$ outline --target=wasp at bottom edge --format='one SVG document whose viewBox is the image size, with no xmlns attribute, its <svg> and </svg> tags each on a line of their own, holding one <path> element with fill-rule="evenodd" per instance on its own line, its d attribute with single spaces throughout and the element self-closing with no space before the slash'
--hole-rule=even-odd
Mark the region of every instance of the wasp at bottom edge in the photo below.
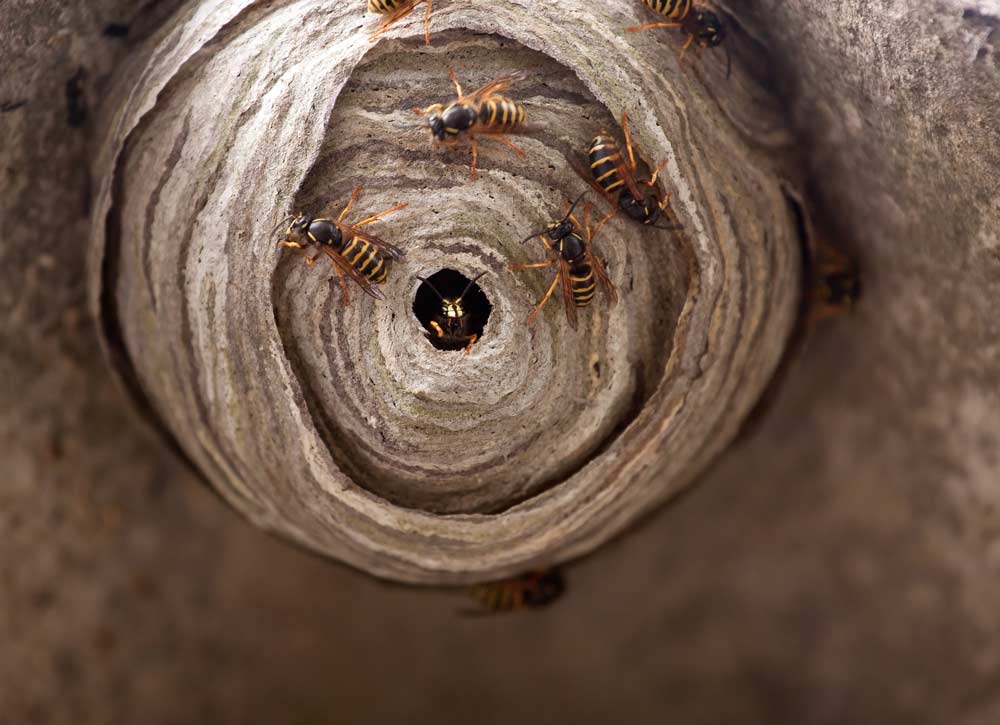
<svg viewBox="0 0 1000 725">
<path fill-rule="evenodd" d="M 470 587 L 469 594 L 479 605 L 480 609 L 462 612 L 466 614 L 483 614 L 511 612 L 528 609 L 537 609 L 549 606 L 564 594 L 567 587 L 560 569 L 551 569 L 533 570 L 517 576 Z"/>
</svg>

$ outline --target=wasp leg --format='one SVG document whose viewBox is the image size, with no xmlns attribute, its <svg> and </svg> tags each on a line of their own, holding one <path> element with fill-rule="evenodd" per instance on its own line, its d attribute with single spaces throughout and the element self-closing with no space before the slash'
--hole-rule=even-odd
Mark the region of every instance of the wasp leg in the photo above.
<svg viewBox="0 0 1000 725">
<path fill-rule="evenodd" d="M 408 207 L 408 203 L 402 203 L 388 209 L 352 225 L 355 229 L 372 223 L 384 217 Z"/>
<path fill-rule="evenodd" d="M 503 134 L 480 131 L 478 135 L 484 136 L 492 140 L 495 140 L 507 146 L 517 153 L 522 158 L 528 156 L 525 152 L 510 140 Z M 477 135 L 470 135 L 470 143 L 472 147 L 472 179 L 478 178 L 478 140 Z"/>
<path fill-rule="evenodd" d="M 553 260 L 545 262 L 526 264 L 518 264 L 510 265 L 509 268 L 512 271 L 519 270 L 543 268 L 550 267 L 557 263 Z"/>
<path fill-rule="evenodd" d="M 440 103 L 436 103 L 423 109 L 419 108 L 411 108 L 412 112 L 419 115 L 426 115 L 435 112 L 440 112 L 444 110 L 444 106 Z"/>
<path fill-rule="evenodd" d="M 478 334 L 473 334 L 465 349 L 464 355 L 470 355 L 472 347 L 478 338 Z"/>
<path fill-rule="evenodd" d="M 650 179 L 645 182 L 640 182 L 651 187 L 654 187 L 659 176 L 659 175 L 667 165 L 668 161 L 664 160 L 654 171 Z"/>
<path fill-rule="evenodd" d="M 614 209 L 603 217 L 597 224 L 592 231 L 588 231 L 588 241 L 590 241 L 600 230 L 605 224 L 617 215 L 619 209 Z"/>
<path fill-rule="evenodd" d="M 528 155 L 519 147 L 511 141 L 503 134 L 497 134 L 486 132 L 481 132 L 481 133 L 491 139 L 502 143 L 510 148 L 523 158 Z"/>
<path fill-rule="evenodd" d="M 437 337 L 441 338 L 444 337 L 444 330 L 437 321 L 431 319 L 430 324 L 433 327 Z"/>
<path fill-rule="evenodd" d="M 695 39 L 695 35 L 689 35 L 688 39 L 682 48 L 679 57 L 679 64 L 683 69 L 683 64 L 684 58 L 686 53 L 693 43 Z"/>
<path fill-rule="evenodd" d="M 655 22 L 627 28 L 626 32 L 632 33 L 650 29 L 672 27 L 680 27 L 681 23 L 673 22 Z"/>
<path fill-rule="evenodd" d="M 304 258 L 308 266 L 312 266 L 317 260 L 317 256 L 311 255 L 303 249 L 303 247 L 293 242 L 280 242 L 279 245 L 287 248 L 296 254 Z"/>
<path fill-rule="evenodd" d="M 628 117 L 627 112 L 623 112 L 621 121 L 623 133 L 626 143 L 627 150 L 629 157 L 631 170 L 634 172 L 637 167 L 635 159 L 631 137 L 628 125 Z"/>
<path fill-rule="evenodd" d="M 333 267 L 337 275 L 343 294 L 343 304 L 347 307 L 350 303 L 350 295 L 348 286 L 344 274 L 336 263 L 334 263 Z"/>
<path fill-rule="evenodd" d="M 448 70 L 449 72 L 449 77 L 454 86 L 456 90 L 457 98 L 461 99 L 463 96 L 462 88 L 457 78 L 457 76 L 453 68 L 449 66 Z"/>
<path fill-rule="evenodd" d="M 430 20 L 433 4 L 433 0 L 426 0 L 425 25 L 425 45 L 429 46 L 431 44 L 430 39 Z"/>
<path fill-rule="evenodd" d="M 347 204 L 340 214 L 337 220 L 338 222 L 342 222 L 343 220 L 353 207 L 360 195 L 362 188 L 361 186 L 356 186 Z"/>
<path fill-rule="evenodd" d="M 560 279 L 559 275 L 556 275 L 544 297 L 542 299 L 536 306 L 526 321 L 529 325 L 533 323 L 534 319 L 551 297 Z"/>
<path fill-rule="evenodd" d="M 375 31 L 370 36 L 369 41 L 373 42 L 379 38 L 392 26 L 412 13 L 416 6 L 422 0 L 412 0 L 409 4 L 400 8 L 394 13 L 383 20 Z"/>
</svg>

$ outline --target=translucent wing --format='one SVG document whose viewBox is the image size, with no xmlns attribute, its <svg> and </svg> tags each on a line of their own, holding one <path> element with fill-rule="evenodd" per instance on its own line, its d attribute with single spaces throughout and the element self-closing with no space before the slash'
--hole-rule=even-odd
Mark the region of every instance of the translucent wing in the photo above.
<svg viewBox="0 0 1000 725">
<path fill-rule="evenodd" d="M 346 259 L 335 250 L 329 246 L 323 245 L 321 248 L 331 259 L 334 264 L 343 272 L 360 286 L 364 292 L 376 299 L 381 300 L 385 300 L 385 295 L 377 286 L 373 284 L 361 273 L 348 263 Z"/>
<path fill-rule="evenodd" d="M 560 283 L 563 295 L 567 318 L 571 328 L 576 330 L 578 326 L 578 319 L 576 305 L 573 294 L 568 263 L 560 257 L 559 269 Z"/>
<path fill-rule="evenodd" d="M 616 305 L 618 301 L 618 295 L 615 287 L 604 269 L 602 264 L 598 257 L 588 250 L 588 259 L 598 278 L 601 282 L 607 296 L 610 307 Z"/>
<path fill-rule="evenodd" d="M 628 164 L 623 158 L 618 167 L 618 172 L 632 196 L 637 202 L 642 203 L 645 201 L 645 195 L 640 189 Z"/>
<path fill-rule="evenodd" d="M 528 78 L 528 74 L 523 71 L 518 71 L 496 79 L 473 92 L 472 94 L 461 99 L 476 102 L 481 102 L 492 96 L 496 95 L 506 90 L 518 82 L 524 81 Z"/>
<path fill-rule="evenodd" d="M 577 159 L 571 158 L 568 162 L 575 172 L 607 201 L 612 208 L 616 208 L 616 200 L 601 187 L 594 178 L 592 173 Z"/>
</svg>

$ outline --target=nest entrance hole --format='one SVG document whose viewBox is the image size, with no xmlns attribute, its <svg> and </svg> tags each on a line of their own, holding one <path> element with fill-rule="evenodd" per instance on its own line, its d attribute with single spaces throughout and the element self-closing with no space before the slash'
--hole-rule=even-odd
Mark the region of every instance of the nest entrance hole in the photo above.
<svg viewBox="0 0 1000 725">
<path fill-rule="evenodd" d="M 445 268 L 424 279 L 418 288 L 413 303 L 414 314 L 427 332 L 427 339 L 434 348 L 444 351 L 459 351 L 465 349 L 472 334 L 480 341 L 493 308 L 488 298 L 476 281 L 455 270 Z M 460 309 L 465 316 L 461 325 L 455 323 L 449 328 L 443 300 L 453 301 L 460 300 Z"/>
</svg>

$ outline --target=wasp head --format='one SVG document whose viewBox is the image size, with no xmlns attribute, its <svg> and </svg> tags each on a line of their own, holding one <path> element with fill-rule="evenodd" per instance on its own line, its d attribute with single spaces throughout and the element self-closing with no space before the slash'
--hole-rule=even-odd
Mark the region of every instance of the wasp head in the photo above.
<svg viewBox="0 0 1000 725">
<path fill-rule="evenodd" d="M 655 196 L 651 194 L 646 196 L 642 201 L 636 199 L 632 194 L 625 193 L 620 196 L 619 205 L 622 211 L 631 218 L 644 224 L 650 225 L 654 224 L 659 219 L 661 212 L 660 206 Z"/>
<path fill-rule="evenodd" d="M 440 141 L 444 141 L 446 137 L 446 126 L 443 117 L 444 107 L 440 104 L 434 104 L 426 108 L 414 108 L 413 112 L 421 116 L 425 116 L 427 125 L 431 132 L 432 137 Z"/>
<path fill-rule="evenodd" d="M 293 215 L 282 239 L 279 240 L 278 245 L 295 249 L 300 249 L 304 248 L 307 237 L 307 232 L 312 222 L 312 218 L 307 215 Z"/>
<path fill-rule="evenodd" d="M 442 312 L 445 318 L 450 321 L 455 320 L 460 320 L 466 315 L 462 303 L 462 297 L 455 299 L 442 299 Z"/>
<path fill-rule="evenodd" d="M 553 241 L 558 241 L 572 234 L 575 229 L 574 225 L 568 218 L 551 224 L 546 233 L 549 238 Z"/>
<path fill-rule="evenodd" d="M 446 137 L 446 128 L 443 120 L 440 114 L 434 113 L 428 119 L 428 125 L 431 131 L 432 137 L 440 141 L 445 141 Z"/>
<path fill-rule="evenodd" d="M 695 42 L 702 47 L 709 48 L 719 46 L 725 39 L 725 27 L 716 14 L 709 10 L 703 9 L 696 9 L 692 14 L 691 33 L 695 38 Z"/>
</svg>

